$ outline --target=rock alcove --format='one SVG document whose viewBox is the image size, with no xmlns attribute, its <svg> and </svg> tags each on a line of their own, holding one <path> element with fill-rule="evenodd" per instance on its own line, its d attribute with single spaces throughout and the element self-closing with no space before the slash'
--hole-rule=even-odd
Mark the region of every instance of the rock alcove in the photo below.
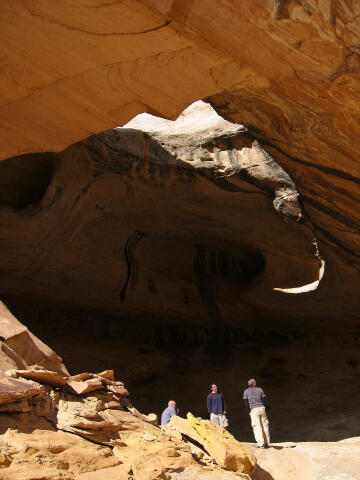
<svg viewBox="0 0 360 480">
<path fill-rule="evenodd" d="M 96 370 L 115 367 L 117 375 L 126 382 L 142 409 L 159 412 L 170 397 L 175 397 L 181 408 L 206 416 L 204 400 L 211 381 L 221 384 L 229 405 L 232 432 L 251 440 L 247 417 L 241 404 L 241 394 L 248 377 L 255 376 L 268 392 L 273 404 L 272 432 L 280 440 L 334 440 L 355 434 L 359 425 L 347 421 L 359 402 L 353 380 L 358 375 L 357 324 L 347 317 L 349 328 L 345 333 L 334 323 L 339 311 L 339 299 L 334 297 L 334 282 L 330 275 L 337 267 L 331 256 L 316 239 L 316 231 L 302 204 L 300 195 L 292 178 L 243 126 L 225 121 L 206 103 L 198 102 L 190 106 L 175 122 L 141 114 L 125 126 L 93 136 L 58 153 L 40 153 L 11 158 L 0 164 L 2 179 L 0 218 L 7 228 L 0 231 L 2 249 L 0 286 L 4 299 L 15 314 L 60 354 L 75 373 L 89 369 Z M 344 411 L 343 405 L 344 387 L 337 393 L 334 385 L 345 382 L 350 403 Z M 319 282 L 328 257 L 330 268 Z M 304 417 L 299 421 L 298 410 L 301 405 Z"/>
</svg>

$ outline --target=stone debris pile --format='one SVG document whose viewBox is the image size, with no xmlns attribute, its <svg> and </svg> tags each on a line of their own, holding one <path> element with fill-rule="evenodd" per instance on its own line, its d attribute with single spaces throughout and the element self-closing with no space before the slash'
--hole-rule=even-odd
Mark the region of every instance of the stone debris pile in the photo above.
<svg viewBox="0 0 360 480">
<path fill-rule="evenodd" d="M 205 450 L 212 456 L 218 465 L 225 469 L 237 472 L 251 473 L 255 470 L 256 462 L 255 457 L 250 453 L 248 448 L 239 443 L 230 433 L 207 420 L 195 417 L 189 412 L 186 420 L 178 416 L 173 416 L 169 425 L 179 432 L 197 443 L 202 445 Z"/>
<path fill-rule="evenodd" d="M 178 418 L 178 422 L 173 424 L 169 433 L 157 427 L 157 418 L 155 414 L 143 415 L 130 403 L 129 394 L 122 382 L 116 381 L 112 369 L 97 374 L 85 373 L 73 376 L 66 376 L 33 364 L 29 369 L 12 369 L 4 372 L 0 380 L 0 411 L 12 416 L 2 416 L 2 423 L 9 421 L 8 429 L 0 439 L 0 445 L 3 451 L 2 472 L 4 480 L 13 478 L 31 480 L 36 478 L 69 479 L 107 478 L 107 480 L 120 478 L 149 480 L 164 479 L 201 478 L 201 472 L 205 470 L 208 478 L 220 479 L 249 478 L 245 474 L 254 472 L 256 461 L 252 454 L 228 433 L 206 421 L 198 419 L 189 414 L 187 420 Z M 94 451 L 91 463 L 82 463 L 85 457 L 86 440 L 90 440 L 89 445 Z M 194 426 L 202 431 L 197 435 L 188 433 Z M 62 446 L 52 446 L 52 438 L 55 443 L 59 440 L 63 441 Z M 40 463 L 44 472 L 39 476 L 39 471 L 34 469 Z M 78 439 L 78 450 L 74 451 L 74 438 Z M 77 435 L 68 437 L 65 432 Z M 94 444 L 102 447 L 94 450 Z M 235 476 L 226 470 L 237 472 Z M 21 458 L 21 451 L 27 454 Z M 16 429 L 12 429 L 12 424 L 16 424 Z M 16 448 L 21 443 L 22 449 Z"/>
<path fill-rule="evenodd" d="M 7 480 L 188 480 L 221 480 L 248 479 L 255 467 L 255 457 L 229 434 L 225 434 L 220 427 L 208 426 L 209 422 L 196 419 L 189 414 L 188 420 L 179 418 L 179 428 L 175 423 L 167 432 L 159 428 L 156 414 L 144 415 L 133 406 L 123 382 L 115 380 L 114 370 L 107 370 L 96 374 L 87 372 L 71 376 L 57 355 L 39 341 L 33 343 L 25 361 L 19 355 L 23 348 L 17 341 L 35 337 L 11 315 L 5 306 L 1 303 L 3 315 L 0 319 L 2 366 L 11 367 L 0 371 L 0 480 Z M 200 431 L 198 437 L 186 434 L 194 426 Z M 12 335 L 2 336 L 2 330 L 10 332 L 12 328 Z M 30 363 L 30 359 L 40 359 L 40 364 Z M 5 343 L 12 339 L 11 348 Z M 219 452 L 215 447 L 217 435 Z"/>
</svg>

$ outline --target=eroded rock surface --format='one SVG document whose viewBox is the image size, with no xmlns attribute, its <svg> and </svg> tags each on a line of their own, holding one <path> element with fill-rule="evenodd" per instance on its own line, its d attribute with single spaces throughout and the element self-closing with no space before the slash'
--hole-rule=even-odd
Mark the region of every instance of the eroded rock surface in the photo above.
<svg viewBox="0 0 360 480">
<path fill-rule="evenodd" d="M 233 122 L 245 124 L 296 181 L 306 209 L 316 227 L 317 236 L 331 249 L 346 257 L 350 276 L 359 271 L 359 220 L 358 216 L 359 190 L 358 136 L 359 112 L 359 3 L 355 0 L 299 2 L 295 0 L 279 1 L 245 0 L 240 6 L 237 1 L 206 0 L 181 2 L 149 0 L 105 3 L 85 1 L 80 6 L 66 0 L 61 10 L 51 2 L 7 1 L 1 3 L 1 49 L 4 67 L 1 71 L 2 96 L 1 100 L 2 136 L 1 158 L 5 159 L 20 153 L 59 150 L 94 133 L 126 122 L 137 113 L 148 111 L 173 119 L 194 100 L 208 98 L 222 115 Z M 338 260 L 333 253 L 329 260 L 329 268 Z M 335 267 L 332 277 L 339 278 Z M 341 279 L 335 286 L 342 289 Z"/>
<path fill-rule="evenodd" d="M 34 366 L 25 369 L 13 369 L 1 374 L 9 381 L 2 384 L 1 398 L 6 398 L 6 403 L 1 402 L 0 421 L 0 477 L 5 480 L 169 480 L 250 480 L 249 472 L 253 480 L 289 480 L 321 480 L 325 478 L 358 480 L 360 445 L 357 437 L 335 443 L 295 443 L 273 444 L 269 450 L 257 450 L 253 444 L 247 445 L 241 444 L 222 428 L 189 414 L 187 419 L 174 416 L 168 428 L 161 429 L 156 425 L 152 416 L 144 416 L 132 406 L 122 382 L 115 381 L 113 371 L 107 370 L 94 375 L 88 372 L 72 376 Z M 95 379 L 102 384 L 98 390 L 81 394 L 69 393 L 68 386 L 73 382 L 90 382 Z M 19 402 L 19 392 L 25 408 L 13 409 Z M 62 383 L 58 381 L 59 374 L 63 379 Z M 53 378 L 57 378 L 56 387 Z"/>
<path fill-rule="evenodd" d="M 204 420 L 196 418 L 189 412 L 186 419 L 176 416 L 172 417 L 170 424 L 171 427 L 185 435 L 197 443 L 202 445 L 207 452 L 215 459 L 218 465 L 228 470 L 251 474 L 254 472 L 256 464 L 255 459 L 248 449 L 239 444 L 231 434 L 224 429 L 219 430 L 218 426 L 213 424 L 208 420 Z"/>
<path fill-rule="evenodd" d="M 137 480 L 159 480 L 208 478 L 222 479 L 249 478 L 240 469 L 231 468 L 239 473 L 230 474 L 221 469 L 223 464 L 216 465 L 213 459 L 205 463 L 193 454 L 189 443 L 172 435 L 168 435 L 158 427 L 154 415 L 143 415 L 132 406 L 123 383 L 115 380 L 113 371 L 106 370 L 98 374 L 84 373 L 70 377 L 64 366 L 62 372 L 56 372 L 34 365 L 28 368 L 1 371 L 0 406 L 0 477 L 5 480 L 37 480 L 42 479 L 67 480 L 99 478 Z M 3 305 L 3 311 L 7 313 L 9 332 L 19 325 Z M 75 388 L 76 383 L 85 384 L 86 388 Z M 99 477 L 94 474 L 99 470 Z"/>
<path fill-rule="evenodd" d="M 8 226 L 0 234 L 0 240 L 4 245 L 1 267 L 8 274 L 1 277 L 0 286 L 3 292 L 23 302 L 30 297 L 40 304 L 56 304 L 66 308 L 90 310 L 133 320 L 126 329 L 141 332 L 148 322 L 185 323 L 218 329 L 237 328 L 265 317 L 288 323 L 289 319 L 311 322 L 338 314 L 337 306 L 329 303 L 327 290 L 315 296 L 310 293 L 304 298 L 288 298 L 276 289 L 295 288 L 319 283 L 321 263 L 312 224 L 305 216 L 294 181 L 242 126 L 225 121 L 206 104 L 200 103 L 187 110 L 175 123 L 153 117 L 135 120 L 128 128 L 111 130 L 72 147 L 58 155 L 44 156 L 53 163 L 51 179 L 40 202 L 17 210 L 8 202 L 0 211 L 0 220 Z M 28 192 L 33 181 L 27 170 L 18 171 L 18 157 L 1 163 L 29 182 Z M 26 243 L 18 231 L 27 231 Z M 347 303 L 346 307 L 349 311 L 354 305 Z M 37 163 L 32 155 L 29 162 Z"/>
<path fill-rule="evenodd" d="M 49 368 L 60 374 L 67 374 L 67 370 L 62 363 L 61 358 L 46 345 L 29 331 L 27 327 L 21 324 L 11 313 L 7 308 L 4 303 L 0 301 L 0 371 L 4 371 L 13 368 L 25 368 L 34 364 L 40 365 L 45 368 Z"/>
</svg>

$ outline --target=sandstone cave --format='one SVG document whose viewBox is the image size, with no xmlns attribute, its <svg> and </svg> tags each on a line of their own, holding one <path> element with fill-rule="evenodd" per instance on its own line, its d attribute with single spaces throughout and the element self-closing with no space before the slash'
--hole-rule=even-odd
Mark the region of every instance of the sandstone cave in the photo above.
<svg viewBox="0 0 360 480">
<path fill-rule="evenodd" d="M 340 287 L 330 296 L 329 289 L 342 282 L 345 268 L 316 238 L 316 228 L 306 214 L 294 181 L 243 126 L 224 121 L 208 104 L 199 101 L 187 109 L 176 122 L 142 114 L 126 126 L 95 135 L 59 153 L 30 154 L 5 160 L 0 166 L 2 182 L 2 219 L 7 228 L 1 231 L 2 255 L 1 291 L 5 302 L 16 316 L 60 354 L 75 375 L 89 368 L 93 371 L 114 367 L 119 378 L 125 381 L 141 408 L 159 413 L 169 398 L 176 398 L 180 407 L 206 417 L 205 397 L 213 380 L 219 383 L 226 394 L 232 431 L 250 442 L 252 436 L 240 398 L 248 377 L 255 376 L 268 392 L 271 402 L 272 435 L 280 441 L 336 440 L 355 435 L 360 423 L 347 421 L 359 408 L 358 375 L 360 325 L 344 315 L 339 325 L 338 314 L 353 307 Z M 327 260 L 325 276 L 319 281 L 322 257 Z"/>
<path fill-rule="evenodd" d="M 0 83 L 3 88 L 0 107 L 0 247 L 0 478 L 7 480 L 96 480 L 95 471 L 105 470 L 99 479 L 165 480 L 226 479 L 234 476 L 203 477 L 196 472 L 162 466 L 156 474 L 137 462 L 109 477 L 111 468 L 121 468 L 113 460 L 90 467 L 89 458 L 76 463 L 89 466 L 79 471 L 66 459 L 57 470 L 38 477 L 21 467 L 11 472 L 8 436 L 19 434 L 17 416 L 40 411 L 18 396 L 8 407 L 8 377 L 15 369 L 31 369 L 26 350 L 52 348 L 65 364 L 46 352 L 44 364 L 78 382 L 86 372 L 115 371 L 115 377 L 125 384 L 137 409 L 160 416 L 169 399 L 176 399 L 182 417 L 188 412 L 207 419 L 206 398 L 212 381 L 219 385 L 226 398 L 230 432 L 241 442 L 255 442 L 241 396 L 251 376 L 267 392 L 272 440 L 280 452 L 254 453 L 257 464 L 252 480 L 312 480 L 345 478 L 358 479 L 358 463 L 344 469 L 360 451 L 360 407 L 359 196 L 360 8 L 357 1 L 241 0 L 241 9 L 236 1 L 84 0 L 80 2 L 64 1 L 60 8 L 50 1 L 6 0 L 1 4 Z M 113 439 L 104 441 L 81 434 L 81 425 L 74 433 L 98 445 L 114 448 Z M 312 465 L 324 454 L 323 470 Z M 36 456 L 18 462 L 42 464 Z M 20 434 L 35 434 L 31 423 Z M 17 342 L 28 327 L 26 343 Z M 58 395 L 58 385 L 53 383 L 51 395 Z M 1 301 L 25 327 L 19 326 Z M 142 422 L 152 423 L 137 411 Z M 309 442 L 309 454 L 301 442 Z"/>
</svg>

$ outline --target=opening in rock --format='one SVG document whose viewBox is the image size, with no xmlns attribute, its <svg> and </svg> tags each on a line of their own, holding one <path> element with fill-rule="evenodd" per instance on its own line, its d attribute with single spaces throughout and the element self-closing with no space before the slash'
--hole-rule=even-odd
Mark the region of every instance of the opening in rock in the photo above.
<svg viewBox="0 0 360 480">
<path fill-rule="evenodd" d="M 305 217 L 294 180 L 244 127 L 225 121 L 206 104 L 197 104 L 173 122 L 144 115 L 122 128 L 107 131 L 71 146 L 65 152 L 21 157 L 4 162 L 4 176 L 7 180 L 1 190 L 2 205 L 20 208 L 40 201 L 45 191 L 51 193 L 61 189 L 62 195 L 30 216 L 0 207 L 0 222 L 8 228 L 0 230 L 0 241 L 2 245 L 0 287 L 4 299 L 19 318 L 60 354 L 73 373 L 115 368 L 117 377 L 125 381 L 141 410 L 160 413 L 170 398 L 176 398 L 183 414 L 188 410 L 206 417 L 205 398 L 211 382 L 219 383 L 228 401 L 231 430 L 241 439 L 253 440 L 241 398 L 248 378 L 255 377 L 267 392 L 273 405 L 272 432 L 277 440 L 335 440 L 355 434 L 357 424 L 346 421 L 351 411 L 358 409 L 358 395 L 351 381 L 345 384 L 349 406 L 343 411 L 343 388 L 330 397 L 321 393 L 333 388 L 335 375 L 339 382 L 355 378 L 359 364 L 355 335 L 359 333 L 353 322 L 347 332 L 340 332 L 335 322 L 340 310 L 328 298 L 329 274 L 321 281 L 321 288 L 303 295 L 281 295 L 273 290 L 282 286 L 292 289 L 318 281 L 320 261 L 313 248 L 314 226 Z M 299 407 L 304 416 L 299 423 Z"/>
</svg>

